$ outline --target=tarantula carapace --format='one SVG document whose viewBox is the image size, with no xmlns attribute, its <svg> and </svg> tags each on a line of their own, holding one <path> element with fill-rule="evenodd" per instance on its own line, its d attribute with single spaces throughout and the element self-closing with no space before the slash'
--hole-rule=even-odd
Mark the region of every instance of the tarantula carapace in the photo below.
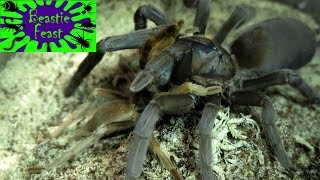
<svg viewBox="0 0 320 180">
<path fill-rule="evenodd" d="M 106 51 L 113 51 L 125 49 L 141 49 L 140 68 L 130 86 L 130 90 L 141 99 L 141 92 L 149 92 L 150 101 L 143 105 L 144 109 L 138 119 L 133 132 L 133 138 L 130 142 L 127 158 L 126 179 L 135 179 L 140 176 L 150 139 L 152 143 L 152 133 L 156 123 L 165 114 L 175 114 L 189 111 L 199 104 L 204 105 L 202 116 L 199 123 L 200 140 L 199 153 L 202 179 L 214 179 L 214 174 L 212 168 L 212 152 L 211 133 L 214 121 L 221 104 L 237 107 L 242 106 L 256 106 L 261 107 L 260 121 L 273 152 L 284 168 L 288 170 L 293 170 L 294 166 L 287 155 L 275 124 L 276 115 L 270 98 L 261 90 L 274 85 L 288 83 L 299 91 L 313 103 L 320 103 L 320 96 L 302 80 L 294 71 L 308 63 L 315 53 L 315 35 L 306 25 L 297 20 L 289 18 L 280 18 L 270 19 L 256 24 L 250 27 L 237 38 L 232 44 L 230 54 L 223 48 L 220 45 L 231 30 L 238 27 L 253 16 L 253 9 L 246 6 L 238 6 L 217 33 L 212 41 L 204 36 L 211 7 L 211 0 L 199 0 L 193 26 L 199 30 L 191 36 L 183 36 L 179 32 L 184 21 L 175 24 L 170 22 L 162 12 L 151 5 L 139 7 L 134 16 L 135 31 L 124 35 L 108 37 L 99 41 L 97 45 L 97 52 L 89 54 L 82 63 L 64 92 L 66 96 L 70 96 L 94 67 L 102 58 Z M 152 21 L 158 26 L 151 29 L 145 29 L 147 19 Z M 133 108 L 123 108 L 122 112 L 136 112 Z M 120 109 L 125 103 L 109 104 Z M 135 116 L 126 116 L 127 119 L 136 117 L 137 112 Z M 106 120 L 115 116 L 105 116 Z M 120 116 L 121 112 L 114 113 Z M 231 58 L 232 53 L 236 58 Z M 139 102 L 136 99 L 133 103 Z"/>
</svg>

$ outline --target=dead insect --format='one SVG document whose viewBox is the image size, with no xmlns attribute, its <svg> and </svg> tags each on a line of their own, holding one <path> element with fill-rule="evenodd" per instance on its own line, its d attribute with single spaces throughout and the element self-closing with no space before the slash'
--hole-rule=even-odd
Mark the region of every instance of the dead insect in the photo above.
<svg viewBox="0 0 320 180">
<path fill-rule="evenodd" d="M 7 23 L 7 19 L 8 19 L 12 20 L 10 21 L 13 22 L 13 19 L 11 18 L 4 18 L 5 27 L 4 25 L 3 29 L 8 29 L 8 30 L 12 29 L 16 31 L 17 32 L 18 32 L 22 31 L 25 26 L 25 24 L 12 24 L 8 22 Z"/>
<path fill-rule="evenodd" d="M 13 3 L 15 2 L 10 1 L 6 1 L 6 2 L 2 4 L 2 7 L 6 10 L 4 11 L 17 12 L 18 10 L 17 4 Z"/>
<path fill-rule="evenodd" d="M 77 42 L 76 44 L 80 45 L 80 46 L 83 52 L 84 50 L 85 49 L 90 47 L 90 39 L 85 39 L 84 34 L 84 30 L 83 32 L 83 36 L 82 36 L 77 33 L 78 36 L 73 36 L 73 35 L 71 36 L 73 40 Z"/>
<path fill-rule="evenodd" d="M 88 3 L 90 4 L 84 5 L 84 10 L 83 8 L 82 14 L 87 14 L 85 13 L 91 14 L 92 12 L 91 11 L 92 9 L 91 4 L 93 3 Z"/>
<path fill-rule="evenodd" d="M 294 70 L 303 66 L 309 62 L 315 53 L 315 35 L 306 25 L 297 20 L 289 18 L 279 18 L 267 20 L 251 26 L 232 43 L 231 50 L 237 59 L 232 59 L 229 53 L 220 45 L 231 30 L 242 24 L 253 16 L 253 10 L 246 6 L 238 6 L 218 32 L 213 40 L 204 37 L 211 6 L 211 0 L 199 0 L 194 22 L 194 26 L 198 27 L 199 32 L 187 37 L 177 36 L 181 24 L 172 24 L 159 9 L 149 6 L 141 6 L 135 14 L 135 21 L 136 31 L 123 35 L 108 37 L 97 42 L 97 53 L 91 53 L 84 59 L 79 68 L 64 91 L 65 96 L 70 96 L 79 85 L 85 76 L 100 62 L 106 51 L 115 51 L 125 49 L 141 49 L 146 52 L 141 61 L 143 69 L 139 71 L 130 85 L 130 89 L 133 93 L 133 99 L 138 98 L 133 103 L 144 101 L 143 110 L 136 123 L 127 156 L 126 179 L 136 179 L 140 176 L 148 147 L 153 138 L 152 133 L 156 124 L 163 115 L 182 113 L 192 110 L 197 106 L 204 107 L 199 124 L 200 139 L 199 143 L 200 171 L 202 179 L 215 179 L 214 173 L 211 167 L 212 161 L 212 144 L 211 137 L 214 121 L 221 105 L 234 107 L 245 106 L 257 106 L 261 108 L 260 120 L 267 139 L 275 155 L 283 167 L 290 171 L 296 169 L 287 155 L 275 124 L 276 114 L 270 99 L 262 90 L 270 86 L 288 83 L 299 91 L 313 103 L 320 104 L 320 97 Z M 146 27 L 146 19 L 153 21 L 158 26 L 151 29 L 140 29 Z M 94 134 L 99 137 L 109 129 L 103 127 L 105 131 L 101 131 L 99 126 Z M 111 105 L 107 108 L 115 108 L 120 109 L 118 105 Z M 125 117 L 135 119 L 133 116 Z M 107 113 L 105 117 L 109 117 Z"/>
</svg>

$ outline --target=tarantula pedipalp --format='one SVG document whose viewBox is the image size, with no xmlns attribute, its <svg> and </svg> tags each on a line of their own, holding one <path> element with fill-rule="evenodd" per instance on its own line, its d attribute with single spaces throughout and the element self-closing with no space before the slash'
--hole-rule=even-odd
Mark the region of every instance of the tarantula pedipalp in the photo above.
<svg viewBox="0 0 320 180">
<path fill-rule="evenodd" d="M 231 53 L 235 55 L 237 64 L 234 62 L 227 51 L 223 49 L 220 45 L 231 30 L 249 19 L 252 14 L 250 8 L 243 6 L 237 8 L 215 36 L 213 40 L 203 37 L 210 12 L 211 0 L 199 0 L 194 26 L 199 28 L 199 32 L 187 37 L 177 36 L 171 44 L 160 49 L 159 54 L 153 55 L 149 60 L 149 54 L 156 46 L 151 46 L 151 50 L 147 51 L 148 57 L 142 65 L 143 70 L 138 73 L 131 85 L 130 90 L 134 92 L 139 92 L 145 89 L 159 91 L 165 91 L 178 86 L 169 92 L 160 93 L 152 99 L 144 109 L 134 129 L 134 137 L 129 146 L 128 159 L 126 174 L 127 179 L 133 179 L 139 177 L 147 149 L 154 126 L 163 114 L 173 114 L 192 110 L 196 104 L 205 104 L 202 116 L 199 123 L 200 139 L 200 156 L 201 174 L 203 179 L 213 179 L 214 177 L 211 166 L 212 161 L 211 134 L 214 119 L 222 102 L 228 102 L 228 105 L 237 106 L 261 106 L 261 124 L 264 129 L 268 141 L 275 155 L 285 169 L 293 170 L 294 166 L 286 154 L 275 124 L 275 112 L 269 98 L 260 90 L 273 85 L 288 83 L 298 90 L 312 102 L 320 103 L 320 96 L 308 86 L 293 70 L 300 68 L 309 62 L 315 53 L 315 40 L 314 33 L 304 24 L 296 20 L 288 18 L 279 18 L 267 20 L 253 25 L 237 38 L 231 46 Z M 157 9 L 151 6 L 141 6 L 135 14 L 136 31 L 124 35 L 108 37 L 100 41 L 97 45 L 98 51 L 94 53 L 90 53 L 84 60 L 68 86 L 64 91 L 66 96 L 70 96 L 85 77 L 102 58 L 106 51 L 111 51 L 136 48 L 144 50 L 149 39 L 163 33 L 170 33 L 173 27 L 164 15 Z M 218 90 L 213 93 L 203 92 L 198 89 L 207 88 L 219 89 L 220 86 L 224 91 L 223 95 Z M 146 19 L 153 21 L 158 27 L 151 29 L 146 29 Z"/>
</svg>

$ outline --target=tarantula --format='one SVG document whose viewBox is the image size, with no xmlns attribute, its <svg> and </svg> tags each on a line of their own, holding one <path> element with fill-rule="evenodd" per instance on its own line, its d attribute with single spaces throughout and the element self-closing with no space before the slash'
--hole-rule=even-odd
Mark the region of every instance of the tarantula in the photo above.
<svg viewBox="0 0 320 180">
<path fill-rule="evenodd" d="M 306 97 L 313 103 L 320 104 L 320 96 L 310 87 L 293 71 L 308 63 L 312 58 L 315 52 L 315 35 L 306 25 L 297 20 L 289 18 L 280 18 L 270 19 L 256 24 L 250 27 L 244 32 L 232 43 L 230 54 L 223 48 L 220 45 L 231 30 L 241 25 L 253 16 L 253 10 L 245 6 L 238 6 L 220 29 L 213 39 L 209 39 L 204 36 L 211 7 L 211 0 L 199 0 L 193 26 L 199 29 L 191 36 L 182 36 L 179 32 L 184 21 L 175 24 L 170 22 L 161 11 L 151 5 L 139 7 L 134 16 L 135 27 L 136 31 L 123 35 L 108 37 L 99 41 L 97 45 L 97 52 L 88 54 L 64 91 L 65 96 L 70 96 L 80 84 L 84 77 L 99 63 L 106 52 L 128 49 L 141 49 L 140 65 L 142 69 L 135 75 L 129 89 L 133 93 L 132 97 L 139 97 L 138 100 L 129 101 L 134 103 L 144 100 L 143 109 L 133 131 L 133 138 L 130 142 L 127 156 L 126 179 L 135 179 L 140 176 L 147 149 L 155 126 L 159 119 L 166 114 L 174 114 L 186 112 L 192 110 L 195 106 L 204 105 L 202 116 L 199 122 L 200 141 L 199 154 L 202 179 L 214 179 L 214 174 L 211 167 L 212 161 L 212 155 L 211 132 L 213 128 L 213 122 L 221 105 L 226 105 L 235 108 L 243 106 L 256 106 L 261 107 L 260 121 L 272 150 L 279 161 L 285 169 L 290 170 L 296 169 L 287 155 L 275 124 L 276 114 L 270 98 L 261 91 L 270 86 L 288 83 Z M 112 116 L 104 117 L 108 119 L 129 112 L 137 112 L 132 108 L 123 108 L 128 101 L 124 101 L 119 104 L 109 104 L 115 112 Z M 152 21 L 158 26 L 151 29 L 145 29 L 147 19 Z M 132 115 L 123 118 L 128 119 L 137 117 Z M 146 103 L 144 97 L 151 98 Z M 149 92 L 148 96 L 141 95 Z M 232 53 L 236 58 L 231 58 Z"/>
</svg>

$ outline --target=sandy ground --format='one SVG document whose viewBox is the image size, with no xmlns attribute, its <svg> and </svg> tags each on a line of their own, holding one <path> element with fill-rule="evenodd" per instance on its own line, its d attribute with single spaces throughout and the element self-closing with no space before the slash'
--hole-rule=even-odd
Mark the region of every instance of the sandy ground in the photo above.
<svg viewBox="0 0 320 180">
<path fill-rule="evenodd" d="M 65 133 L 56 139 L 42 139 L 44 132 L 54 130 L 53 124 L 59 122 L 81 104 L 86 101 L 89 94 L 95 87 L 99 87 L 101 80 L 107 76 L 109 69 L 115 66 L 120 56 L 134 59 L 137 56 L 130 56 L 137 51 L 128 50 L 108 53 L 104 59 L 85 80 L 73 96 L 67 99 L 63 96 L 62 91 L 86 53 L 19 53 L 0 73 L 0 179 L 123 179 L 128 132 L 107 138 L 101 140 L 93 146 L 85 150 L 61 167 L 53 170 L 31 175 L 27 173 L 27 168 L 32 165 L 46 166 L 54 158 L 68 151 L 77 140 L 72 137 L 79 126 L 73 126 L 65 130 Z M 230 113 L 226 107 L 219 114 L 214 131 L 215 154 L 213 167 L 221 179 L 287 179 L 280 164 L 273 156 L 265 142 L 263 134 L 259 130 L 259 126 L 247 116 L 241 116 Z M 320 179 L 320 174 L 320 135 L 318 131 L 320 127 L 320 105 L 298 104 L 287 98 L 275 94 L 272 98 L 277 112 L 277 124 L 289 155 L 298 169 L 292 178 L 297 179 Z M 184 7 L 180 1 L 159 0 L 155 1 L 148 0 L 136 1 L 123 0 L 117 1 L 112 0 L 98 2 L 97 25 L 97 39 L 107 36 L 122 34 L 133 30 L 132 16 L 139 5 L 152 4 L 163 10 L 175 20 L 186 19 L 185 28 L 191 27 L 195 11 Z M 197 166 L 198 146 L 196 125 L 198 119 L 186 116 L 175 116 L 166 123 L 162 123 L 157 127 L 156 134 L 160 140 L 162 149 L 177 166 L 182 175 L 186 179 L 197 179 L 199 171 Z M 229 1 L 220 0 L 214 2 L 207 30 L 207 37 L 211 38 L 228 16 L 236 5 L 242 3 L 254 6 L 257 10 L 257 16 L 248 24 L 274 17 L 292 17 L 302 20 L 313 29 L 319 28 L 309 16 L 281 5 L 262 0 L 258 1 L 250 0 Z M 320 92 L 320 48 L 312 61 L 299 72 L 303 78 Z M 148 154 L 141 179 L 170 179 L 168 171 L 159 164 L 155 157 Z M 289 86 L 275 87 L 289 96 L 300 97 L 298 93 Z M 235 34 L 231 35 L 224 46 L 227 47 Z"/>
</svg>

